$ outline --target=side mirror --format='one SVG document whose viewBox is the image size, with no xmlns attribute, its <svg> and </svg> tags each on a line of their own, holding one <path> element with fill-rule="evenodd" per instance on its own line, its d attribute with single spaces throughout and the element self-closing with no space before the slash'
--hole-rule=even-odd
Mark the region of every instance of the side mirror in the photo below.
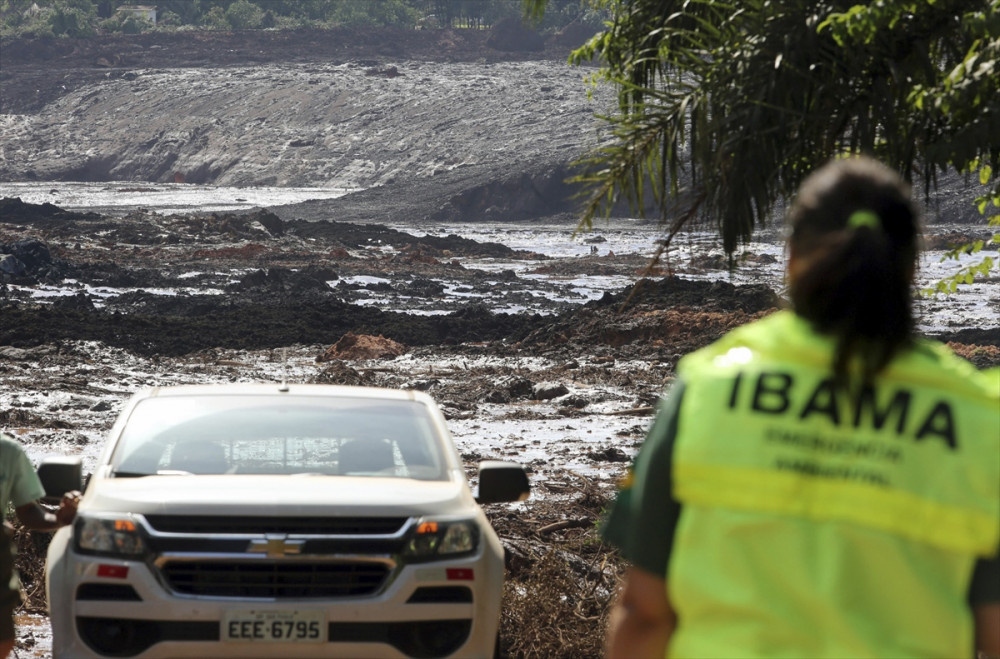
<svg viewBox="0 0 1000 659">
<path fill-rule="evenodd" d="M 45 491 L 45 499 L 59 500 L 67 492 L 75 490 L 83 491 L 82 461 L 81 457 L 66 457 L 61 456 L 44 458 L 37 469 L 37 473 Z"/>
<path fill-rule="evenodd" d="M 520 501 L 527 499 L 530 494 L 530 484 L 526 473 L 523 467 L 516 463 L 500 461 L 485 461 L 479 464 L 479 495 L 476 501 L 481 504 Z"/>
</svg>

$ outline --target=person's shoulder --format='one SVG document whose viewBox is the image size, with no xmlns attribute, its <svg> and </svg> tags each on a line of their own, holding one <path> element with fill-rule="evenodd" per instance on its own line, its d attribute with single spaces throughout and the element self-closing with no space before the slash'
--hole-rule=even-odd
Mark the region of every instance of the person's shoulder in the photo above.
<svg viewBox="0 0 1000 659">
<path fill-rule="evenodd" d="M 985 394 L 1000 398 L 1000 367 L 995 367 L 983 370 L 977 369 L 975 365 L 959 355 L 946 344 L 935 340 L 924 338 L 920 338 L 914 341 L 913 350 L 914 357 L 921 363 L 934 369 L 944 375 L 949 376 L 955 381 L 964 383 L 971 387 L 983 390 Z"/>
<path fill-rule="evenodd" d="M 790 333 L 798 330 L 795 326 L 804 322 L 791 311 L 781 310 L 732 329 L 713 342 L 684 356 L 679 364 L 678 372 L 690 371 L 701 365 L 709 363 L 719 365 L 719 358 L 729 354 L 735 359 L 741 359 L 740 348 L 751 348 L 756 351 L 762 349 L 766 351 L 769 343 L 787 340 Z"/>
<path fill-rule="evenodd" d="M 18 442 L 12 437 L 4 433 L 0 432 L 0 445 L 12 447 L 19 451 L 23 450 L 20 443 Z"/>
<path fill-rule="evenodd" d="M 20 458 L 26 455 L 24 448 L 19 442 L 9 435 L 0 432 L 0 460 L 9 462 Z"/>
</svg>

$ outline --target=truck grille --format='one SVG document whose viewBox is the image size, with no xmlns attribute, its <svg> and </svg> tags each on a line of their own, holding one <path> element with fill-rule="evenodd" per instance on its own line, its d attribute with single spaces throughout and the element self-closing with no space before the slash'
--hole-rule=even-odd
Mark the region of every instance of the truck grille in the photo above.
<svg viewBox="0 0 1000 659">
<path fill-rule="evenodd" d="M 398 532 L 409 519 L 405 517 L 238 517 L 145 515 L 146 520 L 152 528 L 161 533 L 190 534 L 251 534 L 278 533 L 308 535 L 392 535 Z"/>
<path fill-rule="evenodd" d="M 221 562 L 211 561 L 173 561 L 161 566 L 162 574 L 171 588 L 178 593 L 210 597 L 260 598 L 287 599 L 345 597 L 370 595 L 378 592 L 389 573 L 389 566 L 379 562 L 320 562 L 286 561 Z"/>
</svg>

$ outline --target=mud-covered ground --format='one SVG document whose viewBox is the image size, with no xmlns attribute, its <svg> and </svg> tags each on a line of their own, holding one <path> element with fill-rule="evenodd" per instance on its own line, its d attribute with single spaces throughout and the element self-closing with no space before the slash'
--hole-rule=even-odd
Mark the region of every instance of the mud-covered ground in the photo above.
<svg viewBox="0 0 1000 659">
<path fill-rule="evenodd" d="M 592 656 L 599 650 L 601 624 L 621 566 L 596 539 L 595 526 L 617 479 L 641 439 L 657 395 L 670 376 L 676 356 L 776 305 L 776 295 L 764 286 L 746 288 L 672 280 L 648 281 L 619 313 L 630 292 L 606 296 L 583 307 L 535 296 L 546 284 L 505 270 L 491 273 L 463 266 L 464 261 L 487 258 L 526 262 L 530 270 L 558 276 L 634 274 L 647 266 L 644 257 L 599 255 L 563 260 L 453 236 L 416 236 L 379 225 L 285 221 L 268 212 L 169 216 L 139 212 L 117 218 L 7 200 L 0 202 L 0 251 L 8 269 L 23 264 L 0 285 L 0 373 L 5 385 L 0 425 L 20 438 L 37 458 L 49 453 L 81 454 L 91 463 L 118 408 L 137 387 L 184 382 L 277 379 L 418 388 L 429 392 L 441 402 L 472 476 L 480 459 L 511 459 L 525 463 L 535 484 L 535 498 L 523 506 L 489 506 L 509 554 L 509 573 L 502 639 L 510 656 Z M 455 301 L 451 312 L 423 315 L 402 313 L 424 299 L 441 297 L 440 279 L 458 280 L 470 294 L 503 291 L 508 300 L 527 295 L 548 314 L 495 314 L 482 303 Z M 44 612 L 40 567 L 44 538 L 21 536 L 22 558 L 32 612 Z M 351 303 L 371 291 L 393 296 L 393 310 Z M 33 640 L 44 657 L 45 633 L 24 620 L 23 651 Z M 541 593 L 566 593 L 570 599 L 537 596 Z"/>
<path fill-rule="evenodd" d="M 584 79 L 593 69 L 568 65 L 569 44 L 578 45 L 584 38 L 505 33 L 496 26 L 490 30 L 337 30 L 296 32 L 175 33 L 72 40 L 4 40 L 0 85 L 0 181 L 119 181 L 224 185 L 318 187 L 359 191 L 330 204 L 312 204 L 296 211 L 296 216 L 383 222 L 522 220 L 575 211 L 574 187 L 565 184 L 572 162 L 597 144 L 600 125 L 594 114 L 607 111 L 612 98 L 606 86 L 590 90 Z"/>
<path fill-rule="evenodd" d="M 587 35 L 561 35 L 539 44 L 470 30 L 373 34 L 365 31 L 159 35 L 4 43 L 0 83 L 0 181 L 120 179 L 136 189 L 167 182 L 366 187 L 344 197 L 238 213 L 76 212 L 4 198 L 0 207 L 0 427 L 22 440 L 35 460 L 49 453 L 77 454 L 91 466 L 117 411 L 132 392 L 146 386 L 199 382 L 292 380 L 416 388 L 440 401 L 471 477 L 479 460 L 499 458 L 523 462 L 531 475 L 535 494 L 526 504 L 487 507 L 508 552 L 508 572 L 501 635 L 505 656 L 597 657 L 606 613 L 623 566 L 598 539 L 595 526 L 641 440 L 678 357 L 781 305 L 772 280 L 739 286 L 728 282 L 723 261 L 712 254 L 649 269 L 648 257 L 593 239 L 593 253 L 563 257 L 429 230 L 435 221 L 477 223 L 562 218 L 568 235 L 576 226 L 561 183 L 569 163 L 596 135 L 580 71 L 567 72 L 565 55 Z M 21 567 L 29 599 L 19 623 L 18 657 L 47 657 L 41 572 L 46 536 L 20 533 Z M 995 323 L 971 323 L 941 300 L 921 302 L 920 309 L 947 318 L 935 335 L 981 367 L 1000 364 L 1000 330 Z M 587 278 L 629 282 L 599 298 L 581 298 L 574 282 Z M 949 187 L 935 214 L 957 222 L 950 210 L 967 206 L 967 191 Z M 776 257 L 763 251 L 742 256 L 745 269 L 773 269 Z M 935 250 L 964 241 L 969 233 L 929 237 Z M 1000 305 L 994 288 L 969 305 Z"/>
<path fill-rule="evenodd" d="M 518 460 L 527 466 L 536 489 L 527 505 L 490 505 L 488 511 L 508 551 L 508 576 L 501 638 L 508 656 L 596 656 L 604 618 L 623 566 L 596 537 L 596 525 L 613 494 L 613 486 L 640 443 L 660 391 L 671 380 L 676 359 L 736 326 L 775 310 L 782 302 L 772 287 L 661 276 L 638 280 L 647 258 L 633 254 L 557 258 L 454 236 L 416 235 L 379 225 L 284 220 L 269 212 L 163 215 L 139 210 L 118 218 L 5 199 L 0 204 L 0 373 L 6 389 L 0 408 L 0 426 L 16 434 L 37 458 L 48 453 L 80 454 L 91 464 L 118 408 L 137 387 L 175 383 L 275 379 L 416 388 L 430 392 L 442 404 L 471 477 L 480 459 Z M 526 272 L 563 278 L 616 274 L 636 277 L 637 285 L 588 303 L 575 305 L 537 295 L 545 281 L 506 270 L 490 272 L 464 265 L 483 258 L 529 264 Z M 980 326 L 940 336 L 980 366 L 1000 365 L 1000 330 Z M 45 537 L 20 534 L 29 612 L 45 612 L 40 568 Z M 535 313 L 499 314 L 481 302 L 464 301 L 499 289 L 512 300 L 530 296 Z M 45 656 L 44 622 L 23 617 L 20 656 Z M 444 301 L 441 280 L 456 281 L 471 297 Z M 356 303 L 372 293 L 390 296 L 391 308 Z M 430 298 L 446 308 L 435 314 L 408 313 Z"/>
</svg>

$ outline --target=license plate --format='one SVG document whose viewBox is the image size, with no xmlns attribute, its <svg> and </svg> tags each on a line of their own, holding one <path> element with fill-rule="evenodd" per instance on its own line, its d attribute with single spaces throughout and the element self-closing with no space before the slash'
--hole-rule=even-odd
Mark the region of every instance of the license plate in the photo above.
<svg viewBox="0 0 1000 659">
<path fill-rule="evenodd" d="M 225 612 L 222 622 L 221 637 L 223 641 L 264 642 L 310 642 L 321 643 L 326 641 L 327 631 L 325 612 L 320 610 L 232 610 Z"/>
</svg>

